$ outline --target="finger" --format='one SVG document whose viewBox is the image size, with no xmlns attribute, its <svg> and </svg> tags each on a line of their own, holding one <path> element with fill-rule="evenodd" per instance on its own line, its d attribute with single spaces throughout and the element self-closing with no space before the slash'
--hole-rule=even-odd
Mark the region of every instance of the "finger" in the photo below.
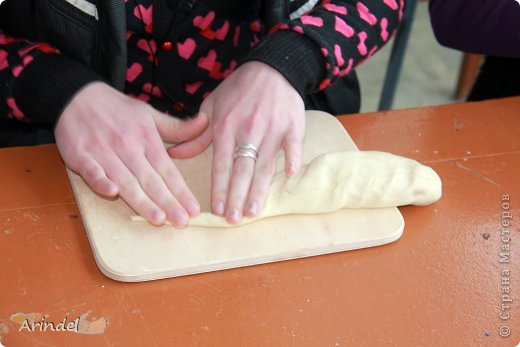
<svg viewBox="0 0 520 347">
<path fill-rule="evenodd" d="M 212 169 L 212 212 L 217 215 L 223 216 L 225 211 L 225 204 L 227 200 L 227 195 L 229 183 L 233 166 L 233 156 L 235 145 L 235 140 L 230 131 L 223 131 L 214 138 L 213 158 Z"/>
<path fill-rule="evenodd" d="M 188 221 L 188 214 L 184 208 L 174 196 L 163 179 L 152 166 L 144 155 L 139 152 L 132 153 L 125 151 L 117 153 L 122 161 L 136 178 L 140 186 L 146 195 L 165 212 L 168 220 L 176 227 L 183 227 L 187 225 Z"/>
<path fill-rule="evenodd" d="M 213 131 L 211 127 L 208 127 L 201 135 L 192 140 L 173 146 L 169 147 L 167 150 L 168 154 L 173 158 L 177 158 L 181 159 L 190 158 L 195 156 L 201 153 L 208 147 L 212 140 L 213 136 Z"/>
<path fill-rule="evenodd" d="M 165 212 L 155 203 L 151 200 L 141 187 L 138 181 L 134 175 L 115 153 L 109 153 L 97 158 L 98 162 L 104 167 L 107 175 L 118 187 L 119 195 L 137 213 L 146 219 L 151 223 L 155 225 L 161 225 L 164 223 L 166 216 Z"/>
<path fill-rule="evenodd" d="M 115 197 L 118 193 L 118 188 L 112 181 L 108 179 L 103 169 L 98 162 L 91 158 L 86 156 L 77 156 L 75 161 L 71 163 L 70 168 L 74 171 L 80 174 L 80 175 L 90 188 L 97 193 L 109 197 Z"/>
<path fill-rule="evenodd" d="M 187 120 L 181 120 L 171 116 L 161 113 L 151 107 L 153 117 L 158 131 L 162 139 L 169 142 L 177 143 L 187 141 L 195 138 L 201 134 L 207 129 L 209 122 L 207 115 L 201 111 L 198 116 Z"/>
<path fill-rule="evenodd" d="M 200 153 L 206 149 L 212 141 L 213 137 L 213 125 L 211 121 L 213 118 L 213 98 L 211 93 L 210 95 L 206 97 L 200 107 L 199 113 L 196 117 L 205 116 L 208 118 L 208 125 L 204 132 L 199 136 L 195 137 L 193 140 L 187 141 L 176 146 L 168 148 L 168 153 L 171 157 L 176 158 L 189 158 L 194 156 Z"/>
<path fill-rule="evenodd" d="M 157 148 L 149 147 L 145 153 L 146 157 L 153 168 L 161 178 L 165 184 L 167 188 L 188 214 L 191 218 L 197 216 L 200 212 L 200 205 L 193 194 L 190 190 L 178 169 L 177 169 L 160 144 Z"/>
<path fill-rule="evenodd" d="M 269 191 L 269 189 L 276 167 L 276 158 L 281 146 L 281 142 L 271 141 L 264 141 L 257 160 L 253 179 L 245 207 L 244 213 L 247 217 L 252 218 L 258 215 L 262 210 Z"/>
<path fill-rule="evenodd" d="M 301 167 L 302 163 L 303 138 L 303 134 L 300 134 L 295 131 L 291 131 L 293 132 L 289 133 L 284 144 L 285 164 L 285 172 L 287 176 L 293 176 L 297 174 Z"/>
<path fill-rule="evenodd" d="M 234 163 L 233 168 L 226 207 L 226 220 L 232 224 L 238 224 L 242 219 L 242 213 L 245 201 L 248 195 L 249 190 L 253 177 L 255 162 L 254 158 L 244 157 L 237 157 Z"/>
</svg>

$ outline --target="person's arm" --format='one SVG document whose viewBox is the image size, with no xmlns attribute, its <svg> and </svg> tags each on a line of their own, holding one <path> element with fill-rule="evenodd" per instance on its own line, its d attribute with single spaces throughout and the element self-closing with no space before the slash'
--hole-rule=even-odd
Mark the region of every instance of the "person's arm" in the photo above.
<svg viewBox="0 0 520 347">
<path fill-rule="evenodd" d="M 361 1 L 347 0 L 323 0 L 316 8 L 300 18 L 281 23 L 257 45 L 248 54 L 237 69 L 204 100 L 200 110 L 211 118 L 211 127 L 194 140 L 173 148 L 168 152 L 175 157 L 186 157 L 192 146 L 213 142 L 212 209 L 213 213 L 224 216 L 229 223 L 238 224 L 245 215 L 252 218 L 262 210 L 275 167 L 277 153 L 283 148 L 285 155 L 285 172 L 289 175 L 295 175 L 302 165 L 302 148 L 305 129 L 305 116 L 302 96 L 327 87 L 372 55 L 390 39 L 402 17 L 404 0 Z M 239 145 L 252 145 L 258 148 L 258 160 L 233 156 Z"/>
<path fill-rule="evenodd" d="M 267 35 L 258 45 L 254 47 L 244 61 L 260 61 L 269 65 L 279 71 L 301 95 L 317 91 L 334 83 L 336 79 L 347 74 L 386 44 L 395 31 L 402 17 L 404 1 L 394 0 L 375 1 L 323 0 L 314 9 L 297 19 L 281 23 L 273 28 L 271 34 Z"/>
<path fill-rule="evenodd" d="M 432 26 L 437 40 L 444 46 L 467 52 L 506 57 L 520 57 L 520 3 L 514 0 L 430 0 L 429 5 Z"/>
<path fill-rule="evenodd" d="M 45 42 L 34 42 L 9 36 L 0 29 L 0 88 L 0 117 L 14 118 L 25 121 L 43 122 L 53 127 L 56 123 L 63 110 L 75 93 L 90 82 L 103 79 L 87 66 L 65 56 L 60 53 L 58 49 Z"/>
<path fill-rule="evenodd" d="M 203 116 L 187 122 L 183 122 L 154 110 L 151 106 L 127 96 L 108 85 L 88 66 L 68 57 L 46 43 L 36 43 L 10 37 L 0 31 L 0 113 L 2 117 L 16 118 L 25 121 L 44 122 L 53 127 L 58 149 L 67 167 L 80 174 L 90 188 L 99 194 L 112 197 L 118 195 L 130 205 L 135 211 L 154 224 L 163 224 L 166 219 L 178 227 L 186 226 L 189 216 L 196 216 L 200 210 L 199 204 L 165 151 L 163 140 L 173 142 L 187 141 L 200 134 L 207 126 L 207 118 Z M 194 155 L 204 149 L 196 145 L 190 153 Z"/>
</svg>

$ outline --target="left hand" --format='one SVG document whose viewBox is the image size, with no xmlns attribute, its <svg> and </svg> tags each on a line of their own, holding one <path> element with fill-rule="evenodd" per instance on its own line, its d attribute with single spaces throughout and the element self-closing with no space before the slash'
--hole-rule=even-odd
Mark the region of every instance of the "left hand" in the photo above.
<svg viewBox="0 0 520 347">
<path fill-rule="evenodd" d="M 205 99 L 200 108 L 200 112 L 205 114 L 209 117 L 211 124 L 203 134 L 194 140 L 169 149 L 169 155 L 179 158 L 186 157 L 193 146 L 199 147 L 213 140 L 212 189 L 212 213 L 224 216 L 229 223 L 238 224 L 245 215 L 252 218 L 262 210 L 276 166 L 276 160 L 279 150 L 283 148 L 285 155 L 285 173 L 290 176 L 295 175 L 301 167 L 303 141 L 305 130 L 305 110 L 302 98 L 281 73 L 266 64 L 259 62 L 248 62 L 240 67 L 225 80 Z M 258 160 L 247 157 L 234 157 L 236 147 L 245 144 L 254 145 L 258 150 Z"/>
</svg>

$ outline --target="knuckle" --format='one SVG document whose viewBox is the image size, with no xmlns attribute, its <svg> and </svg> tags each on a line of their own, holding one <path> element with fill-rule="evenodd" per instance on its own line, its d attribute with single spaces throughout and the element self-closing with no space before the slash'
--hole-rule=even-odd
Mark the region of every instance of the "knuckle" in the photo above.
<svg viewBox="0 0 520 347">
<path fill-rule="evenodd" d="M 86 181 L 91 182 L 96 180 L 100 178 L 100 173 L 97 167 L 96 167 L 92 165 L 87 165 L 83 167 L 81 171 L 81 175 Z"/>
<path fill-rule="evenodd" d="M 194 198 L 193 194 L 191 192 L 187 186 L 183 186 L 177 195 L 179 201 L 186 202 L 193 200 Z"/>
<path fill-rule="evenodd" d="M 158 196 L 165 196 L 166 194 L 160 192 L 165 192 L 166 190 L 162 181 L 153 175 L 149 174 L 139 179 L 139 183 L 141 187 L 145 192 L 153 194 L 154 193 Z"/>
<path fill-rule="evenodd" d="M 99 135 L 97 135 L 90 140 L 91 141 L 86 142 L 82 145 L 72 147 L 72 154 L 77 155 L 77 153 L 82 153 L 88 156 L 95 155 L 93 156 L 109 151 L 109 147 L 104 140 L 99 138 Z"/>
<path fill-rule="evenodd" d="M 171 182 L 172 186 L 177 190 L 182 189 L 188 190 L 187 184 L 186 183 L 186 179 L 179 171 L 174 165 L 170 165 L 165 171 L 166 172 L 165 179 L 167 182 Z"/>
<path fill-rule="evenodd" d="M 168 194 L 164 194 L 154 200 L 157 205 L 167 211 L 169 210 L 173 210 L 177 208 L 178 208 L 178 204 L 177 204 L 175 199 L 170 195 Z"/>
<path fill-rule="evenodd" d="M 136 184 L 137 184 L 136 179 L 132 176 L 128 176 L 124 175 L 119 177 L 115 179 L 115 182 L 119 189 L 123 194 L 134 194 L 137 192 L 135 188 Z"/>
<path fill-rule="evenodd" d="M 80 157 L 79 158 L 78 153 L 84 153 L 84 151 L 79 151 L 73 152 L 67 149 L 68 150 L 61 150 L 60 148 L 60 153 L 67 167 L 71 169 L 75 172 L 83 176 L 86 170 L 86 168 L 85 164 L 86 158 L 82 156 Z"/>
<path fill-rule="evenodd" d="M 181 176 L 173 178 L 174 182 L 172 193 L 173 191 L 174 195 L 179 197 L 190 194 L 190 190 L 186 182 L 182 176 Z"/>
<path fill-rule="evenodd" d="M 167 182 L 172 182 L 178 180 L 180 175 L 177 169 L 171 162 L 172 161 L 164 161 L 158 166 L 157 171 L 160 176 Z"/>
<path fill-rule="evenodd" d="M 146 200 L 144 199 L 142 194 L 140 194 L 138 190 L 134 189 L 127 191 L 122 195 L 125 201 L 127 201 L 129 205 L 135 209 L 137 209 L 146 205 Z"/>
<path fill-rule="evenodd" d="M 156 146 L 152 146 L 146 149 L 145 154 L 147 159 L 153 167 L 155 167 L 157 172 L 163 177 L 167 177 L 169 175 L 173 174 L 171 167 L 175 168 L 171 158 L 169 156 L 167 151 L 161 143 Z"/>
</svg>

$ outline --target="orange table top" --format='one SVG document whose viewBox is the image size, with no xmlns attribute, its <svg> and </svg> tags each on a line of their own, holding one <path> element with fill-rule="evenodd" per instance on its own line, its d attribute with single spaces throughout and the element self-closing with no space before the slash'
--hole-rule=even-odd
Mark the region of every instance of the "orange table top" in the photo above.
<svg viewBox="0 0 520 347">
<path fill-rule="evenodd" d="M 442 176 L 444 195 L 439 202 L 431 206 L 401 208 L 406 224 L 402 239 L 385 246 L 243 268 L 143 283 L 120 283 L 105 277 L 96 266 L 62 162 L 54 145 L 0 150 L 0 260 L 0 342 L 7 346 L 61 346 L 84 345 L 130 346 L 205 345 L 242 346 L 433 346 L 516 346 L 520 341 L 520 241 L 517 222 L 520 218 L 520 97 L 503 100 L 412 109 L 339 117 L 361 150 L 382 150 L 417 159 L 433 167 Z M 57 324 L 65 320 L 74 330 L 75 318 L 84 316 L 75 332 L 29 331 L 31 326 L 21 324 L 25 318 Z"/>
</svg>

